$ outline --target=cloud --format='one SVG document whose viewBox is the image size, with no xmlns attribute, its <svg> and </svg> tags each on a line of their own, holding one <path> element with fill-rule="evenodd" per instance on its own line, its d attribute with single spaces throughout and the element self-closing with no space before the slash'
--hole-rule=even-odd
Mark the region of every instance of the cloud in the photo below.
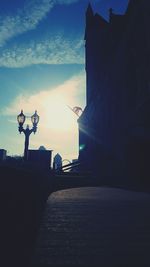
<svg viewBox="0 0 150 267">
<path fill-rule="evenodd" d="M 25 95 L 21 94 L 15 99 L 13 101 L 9 106 L 4 108 L 3 111 L 3 115 L 10 116 L 16 116 L 17 112 L 18 112 L 22 109 L 27 113 L 33 113 L 35 109 L 39 112 L 41 117 L 43 117 L 42 122 L 43 120 L 43 125 L 47 125 L 44 121 L 47 115 L 50 111 L 50 109 L 53 114 L 56 111 L 55 117 L 60 112 L 62 105 L 66 108 L 67 106 L 67 112 L 65 113 L 70 113 L 70 109 L 69 112 L 68 112 L 68 108 L 67 105 L 74 106 L 74 105 L 78 105 L 80 103 L 83 108 L 85 105 L 85 73 L 83 72 L 79 74 L 70 78 L 70 79 L 66 81 L 62 84 L 54 88 L 48 89 L 41 89 L 37 94 L 29 95 Z M 60 120 L 61 118 L 61 112 L 60 114 Z M 81 101 L 81 97 L 82 99 L 82 104 Z M 51 126 L 52 128 L 52 123 Z"/>
<path fill-rule="evenodd" d="M 56 0 L 56 3 L 62 4 L 66 4 L 67 5 L 68 4 L 72 4 L 76 2 L 79 2 L 79 0 Z"/>
<path fill-rule="evenodd" d="M 79 0 L 28 0 L 26 4 L 23 9 L 19 9 L 16 14 L 15 16 L 0 16 L 0 45 L 1 47 L 11 38 L 28 31 L 31 30 L 35 29 L 39 23 L 43 18 L 45 18 L 48 13 L 53 7 L 54 5 L 61 4 L 71 4 L 78 1 Z"/>
<path fill-rule="evenodd" d="M 48 40 L 35 43 L 36 42 L 29 42 L 31 43 L 26 45 L 14 46 L 13 48 L 9 49 L 4 49 L 1 54 L 0 61 L 0 66 L 3 67 L 9 67 L 13 68 L 22 67 L 28 66 L 34 64 L 84 64 L 84 57 L 83 42 L 81 39 L 73 40 L 65 39 L 61 36 L 57 36 Z"/>
<path fill-rule="evenodd" d="M 65 158 L 76 158 L 78 153 L 78 133 L 77 116 L 66 106 L 68 105 L 72 107 L 80 104 L 83 109 L 85 105 L 85 73 L 83 72 L 76 76 L 71 77 L 71 78 L 55 88 L 51 89 L 42 90 L 36 94 L 32 95 L 25 96 L 21 94 L 7 107 L 4 110 L 3 115 L 7 116 L 10 122 L 10 123 L 14 123 L 14 116 L 16 122 L 16 117 L 22 108 L 25 114 L 31 116 L 36 108 L 40 117 L 40 121 L 38 126 L 38 130 L 35 137 L 34 135 L 31 135 L 30 142 L 30 148 L 38 148 L 42 144 L 48 149 L 54 149 L 54 154 L 58 152 Z M 25 138 L 19 136 L 18 136 L 20 144 Z M 28 119 L 26 123 L 29 123 L 29 119 Z"/>
</svg>

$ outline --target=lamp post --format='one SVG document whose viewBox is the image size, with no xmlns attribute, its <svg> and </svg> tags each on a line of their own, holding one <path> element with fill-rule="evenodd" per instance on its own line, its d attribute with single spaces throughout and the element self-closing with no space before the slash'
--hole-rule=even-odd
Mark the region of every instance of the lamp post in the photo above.
<svg viewBox="0 0 150 267">
<path fill-rule="evenodd" d="M 26 126 L 26 129 L 23 128 L 23 125 L 26 119 L 26 117 L 23 113 L 23 110 L 21 110 L 21 112 L 17 117 L 18 125 L 19 125 L 18 129 L 21 135 L 22 131 L 23 132 L 25 136 L 25 141 L 24 154 L 24 158 L 27 162 L 28 156 L 28 152 L 29 142 L 29 138 L 31 133 L 34 132 L 34 134 L 36 133 L 37 129 L 37 125 L 39 121 L 39 117 L 37 113 L 37 111 L 35 111 L 35 113 L 31 116 L 31 120 L 33 127 L 32 125 L 32 129 L 29 129 L 29 125 Z"/>
</svg>

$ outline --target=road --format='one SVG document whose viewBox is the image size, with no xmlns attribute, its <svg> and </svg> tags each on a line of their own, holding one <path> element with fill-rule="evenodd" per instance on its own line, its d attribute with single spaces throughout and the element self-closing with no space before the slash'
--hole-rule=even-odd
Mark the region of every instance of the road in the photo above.
<svg viewBox="0 0 150 267">
<path fill-rule="evenodd" d="M 63 190 L 51 194 L 47 202 L 45 211 L 42 218 L 32 262 L 32 266 L 69 266 L 111 266 L 118 267 L 127 266 L 150 266 L 150 194 L 119 189 L 100 187 L 88 187 L 86 188 L 78 188 Z"/>
</svg>

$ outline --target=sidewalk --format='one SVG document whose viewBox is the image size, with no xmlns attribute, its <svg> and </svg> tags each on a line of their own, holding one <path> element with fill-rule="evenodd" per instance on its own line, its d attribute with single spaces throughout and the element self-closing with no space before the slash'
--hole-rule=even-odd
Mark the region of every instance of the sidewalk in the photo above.
<svg viewBox="0 0 150 267">
<path fill-rule="evenodd" d="M 119 267 L 126 266 L 150 266 L 150 194 L 134 192 L 120 189 L 94 187 L 92 188 L 85 188 L 71 189 L 59 191 L 52 194 L 47 201 L 46 208 L 41 223 L 31 266 L 54 266 L 102 266 L 102 267 L 109 266 Z"/>
</svg>

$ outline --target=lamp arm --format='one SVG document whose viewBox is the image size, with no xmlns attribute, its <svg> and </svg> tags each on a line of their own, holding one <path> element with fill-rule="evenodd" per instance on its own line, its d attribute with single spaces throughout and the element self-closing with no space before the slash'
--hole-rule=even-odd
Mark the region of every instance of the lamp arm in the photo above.
<svg viewBox="0 0 150 267">
<path fill-rule="evenodd" d="M 22 132 L 25 134 L 26 134 L 26 130 L 22 128 Z"/>
<path fill-rule="evenodd" d="M 26 135 L 24 136 L 28 135 L 28 136 L 34 131 L 31 129 L 32 130 L 21 128 L 21 132 L 22 132 Z"/>
<path fill-rule="evenodd" d="M 34 133 L 34 128 L 33 128 L 29 130 L 29 136 L 33 131 Z"/>
</svg>

